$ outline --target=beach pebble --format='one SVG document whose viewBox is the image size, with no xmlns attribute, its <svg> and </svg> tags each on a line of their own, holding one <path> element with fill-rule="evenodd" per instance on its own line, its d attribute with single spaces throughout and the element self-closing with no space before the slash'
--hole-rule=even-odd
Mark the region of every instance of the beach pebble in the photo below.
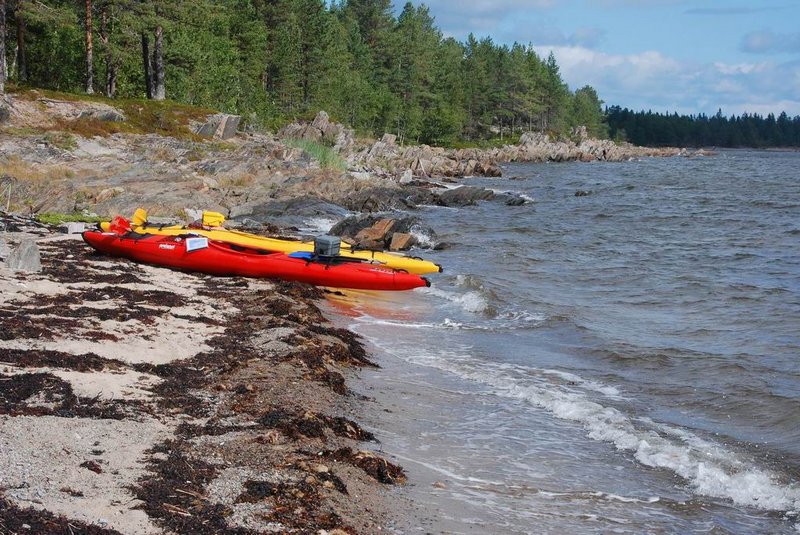
<svg viewBox="0 0 800 535">
<path fill-rule="evenodd" d="M 317 465 L 314 469 L 317 473 L 327 473 L 331 470 L 326 465 L 320 464 L 321 465 Z"/>
</svg>

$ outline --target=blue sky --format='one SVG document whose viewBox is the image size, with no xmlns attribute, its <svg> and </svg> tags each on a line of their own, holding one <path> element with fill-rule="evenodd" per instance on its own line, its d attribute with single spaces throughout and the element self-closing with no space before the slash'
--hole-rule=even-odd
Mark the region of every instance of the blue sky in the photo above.
<svg viewBox="0 0 800 535">
<path fill-rule="evenodd" d="M 738 1 L 630 0 L 427 0 L 427 4 L 444 34 L 463 41 L 470 32 L 479 37 L 490 36 L 498 43 L 531 43 L 542 57 L 553 51 L 561 68 L 563 78 L 573 90 L 587 84 L 594 87 L 606 104 L 662 112 L 714 114 L 720 107 L 724 114 L 787 112 L 790 116 L 800 115 L 800 0 Z"/>
</svg>

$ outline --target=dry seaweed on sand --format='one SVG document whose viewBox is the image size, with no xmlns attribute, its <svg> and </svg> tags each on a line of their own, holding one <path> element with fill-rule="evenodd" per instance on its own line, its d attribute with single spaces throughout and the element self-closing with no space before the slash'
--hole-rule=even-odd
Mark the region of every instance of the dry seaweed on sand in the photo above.
<svg viewBox="0 0 800 535">
<path fill-rule="evenodd" d="M 286 435 L 296 439 L 302 436 L 312 438 L 325 438 L 325 429 L 329 429 L 337 436 L 358 441 L 375 441 L 374 434 L 364 430 L 356 423 L 343 417 L 333 417 L 321 414 L 308 413 L 300 414 L 287 411 L 283 409 L 274 409 L 261 416 L 258 421 L 263 426 L 279 430 Z"/>
<path fill-rule="evenodd" d="M 190 533 L 243 535 L 251 532 L 247 530 L 230 528 L 224 519 L 231 513 L 225 506 L 210 503 L 204 496 L 204 490 L 216 475 L 216 469 L 211 465 L 202 461 L 191 459 L 180 450 L 186 445 L 171 440 L 153 452 L 166 453 L 164 459 L 153 461 L 150 466 L 152 474 L 142 479 L 138 485 L 131 489 L 139 500 L 145 502 L 140 507 L 152 518 L 157 520 L 161 525 L 178 533 Z"/>
<path fill-rule="evenodd" d="M 59 516 L 44 510 L 29 508 L 20 508 L 4 498 L 0 497 L 0 534 L 10 534 L 27 533 L 41 535 L 62 535 L 66 534 L 97 535 L 122 535 L 119 531 L 89 524 Z"/>
<path fill-rule="evenodd" d="M 0 362 L 23 367 L 45 367 L 69 369 L 81 372 L 98 371 L 109 369 L 115 370 L 124 368 L 126 364 L 119 360 L 103 358 L 93 353 L 87 353 L 79 355 L 50 350 L 4 349 L 0 350 Z"/>
<path fill-rule="evenodd" d="M 389 513 L 389 506 L 375 517 L 376 498 L 367 498 L 371 508 L 362 506 L 367 494 L 378 487 L 377 481 L 399 481 L 384 461 L 361 461 L 361 453 L 343 454 L 358 442 L 375 440 L 374 436 L 350 419 L 333 414 L 350 408 L 356 397 L 346 388 L 345 369 L 371 365 L 357 335 L 331 326 L 313 301 L 324 295 L 318 288 L 293 283 L 253 284 L 245 279 L 179 275 L 188 285 L 175 292 L 146 280 L 158 273 L 129 263 L 88 254 L 76 249 L 77 240 L 55 240 L 42 248 L 45 274 L 31 274 L 24 282 L 32 286 L 43 279 L 64 285 L 57 292 L 17 293 L 11 306 L 0 306 L 0 321 L 14 328 L 14 338 L 24 341 L 37 334 L 58 338 L 36 329 L 54 317 L 58 333 L 74 344 L 98 342 L 103 321 L 125 323 L 145 336 L 160 321 L 168 322 L 185 313 L 184 321 L 211 326 L 196 353 L 182 354 L 181 358 L 130 363 L 94 353 L 73 354 L 49 349 L 0 349 L 0 362 L 13 371 L 0 374 L 0 414 L 95 419 L 145 420 L 153 417 L 169 425 L 173 437 L 153 448 L 144 475 L 128 490 L 144 503 L 139 507 L 161 528 L 173 533 L 253 533 L 264 528 L 296 533 L 373 533 Z M 103 372 L 106 379 L 120 372 L 135 378 L 137 372 L 151 376 L 142 388 L 150 391 L 145 400 L 88 398 L 77 395 L 63 370 L 82 373 Z M 98 481 L 108 476 L 105 464 L 97 463 L 91 454 L 78 459 L 73 468 Z M 48 519 L 42 533 L 68 533 L 58 521 Z M 220 313 L 196 317 L 183 311 L 199 305 Z M 66 499 L 79 498 L 82 491 L 63 484 L 59 494 Z M 321 446 L 345 461 L 320 462 Z M 74 533 L 115 533 L 109 530 L 74 529 Z M 230 497 L 214 494 L 230 483 Z M 371 462 L 378 476 L 365 474 Z"/>
<path fill-rule="evenodd" d="M 88 398 L 75 396 L 71 384 L 49 373 L 25 373 L 9 376 L 0 374 L 0 414 L 15 416 L 27 415 L 34 416 L 52 415 L 70 418 L 89 418 L 123 420 L 138 414 L 146 413 L 150 410 L 144 403 L 132 400 L 102 400 L 98 398 Z"/>
<path fill-rule="evenodd" d="M 361 469 L 366 473 L 378 481 L 385 484 L 397 484 L 404 483 L 407 479 L 404 470 L 399 466 L 393 464 L 371 452 L 365 451 L 360 451 L 354 452 L 349 446 L 332 451 L 327 450 L 320 454 L 320 458 L 331 459 L 340 462 L 348 463 Z"/>
</svg>

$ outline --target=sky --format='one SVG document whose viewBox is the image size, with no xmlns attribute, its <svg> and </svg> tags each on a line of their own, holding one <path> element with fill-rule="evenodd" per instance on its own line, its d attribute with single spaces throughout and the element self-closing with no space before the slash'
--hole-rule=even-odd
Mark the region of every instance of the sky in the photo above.
<svg viewBox="0 0 800 535">
<path fill-rule="evenodd" d="M 800 0 L 698 0 L 426 0 L 426 4 L 445 35 L 463 41 L 471 32 L 477 37 L 491 36 L 496 43 L 511 44 L 515 42 L 532 45 L 543 58 L 553 51 L 561 70 L 562 77 L 572 90 L 588 85 L 594 87 L 605 104 L 664 113 L 713 115 L 719 109 L 727 116 L 745 113 L 800 115 Z"/>
</svg>

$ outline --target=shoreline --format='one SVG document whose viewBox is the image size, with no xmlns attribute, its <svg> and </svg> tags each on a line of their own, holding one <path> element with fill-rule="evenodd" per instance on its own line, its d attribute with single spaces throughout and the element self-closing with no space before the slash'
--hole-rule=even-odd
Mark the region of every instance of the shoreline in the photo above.
<svg viewBox="0 0 800 535">
<path fill-rule="evenodd" d="M 373 366 L 357 336 L 333 325 L 313 302 L 323 297 L 321 290 L 294 284 L 198 276 L 97 256 L 74 236 L 38 236 L 44 270 L 40 274 L 0 271 L 4 331 L 0 344 L 0 378 L 3 382 L 0 453 L 0 518 L 8 529 L 68 530 L 69 525 L 94 533 L 202 532 L 209 525 L 219 532 L 256 529 L 329 533 L 375 533 L 402 524 L 392 487 L 405 481 L 404 471 L 376 453 L 378 439 L 353 420 L 365 402 L 348 387 L 355 370 Z"/>
</svg>

